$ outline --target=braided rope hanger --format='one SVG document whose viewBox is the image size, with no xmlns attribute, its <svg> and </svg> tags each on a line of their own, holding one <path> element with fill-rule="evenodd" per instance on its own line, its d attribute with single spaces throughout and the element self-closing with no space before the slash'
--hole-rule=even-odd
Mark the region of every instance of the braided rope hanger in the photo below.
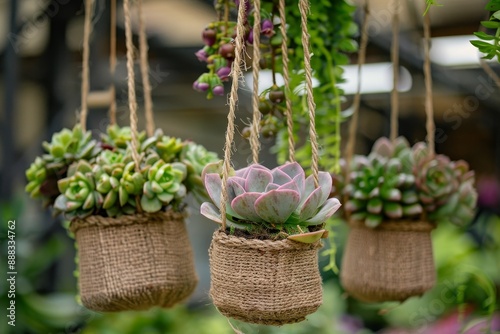
<svg viewBox="0 0 500 334">
<path fill-rule="evenodd" d="M 312 153 L 312 163 L 311 168 L 315 187 L 319 186 L 318 170 L 319 158 L 319 153 L 315 121 L 315 113 L 316 105 L 314 100 L 312 76 L 311 57 L 309 37 L 307 22 L 307 16 L 310 11 L 310 5 L 308 0 L 299 0 L 299 8 L 301 16 L 301 22 L 302 34 L 301 38 L 304 54 L 304 67 L 306 83 L 306 91 L 309 119 L 309 138 L 311 143 Z"/>
<path fill-rule="evenodd" d="M 235 41 L 235 58 L 231 70 L 232 84 L 229 99 L 229 109 L 224 151 L 224 159 L 222 168 L 221 197 L 220 207 L 222 224 L 221 225 L 221 230 L 226 230 L 226 204 L 228 196 L 227 189 L 227 182 L 231 167 L 231 161 L 232 145 L 234 137 L 234 130 L 235 112 L 238 100 L 238 90 L 239 82 L 242 72 L 241 67 L 244 48 L 244 31 L 245 10 L 246 0 L 241 0 L 238 8 L 237 29 Z M 310 9 L 308 0 L 299 0 L 299 8 L 301 15 L 301 21 L 302 33 L 301 38 L 304 51 L 304 66 L 306 85 L 306 93 L 309 117 L 309 135 L 312 148 L 312 164 L 311 168 L 315 186 L 319 187 L 318 174 L 318 162 L 319 158 L 317 136 L 315 126 L 315 110 L 316 106 L 314 100 L 313 91 L 311 59 L 311 53 L 309 47 L 309 37 L 307 25 L 307 19 Z M 256 151 L 258 156 L 258 148 L 256 148 L 255 141 L 251 142 L 252 148 L 252 152 Z M 252 133 L 255 140 L 256 132 L 254 127 Z M 283 12 L 279 13 L 284 14 L 284 1 L 281 5 Z M 258 83 L 254 79 L 254 89 Z M 256 110 L 254 105 L 254 118 Z M 255 104 L 255 90 L 254 92 L 254 102 Z M 285 26 L 284 21 L 281 25 Z M 254 76 L 256 70 L 254 67 Z"/>
<path fill-rule="evenodd" d="M 139 148 L 137 125 L 138 121 L 137 112 L 137 104 L 135 86 L 134 59 L 134 50 L 131 23 L 130 0 L 124 0 L 123 3 L 125 22 L 126 48 L 128 83 L 128 98 L 130 117 L 131 141 L 131 149 L 136 171 L 140 171 L 140 158 L 138 152 L 138 146 Z"/>
<path fill-rule="evenodd" d="M 110 86 L 109 90 L 101 92 L 90 92 L 89 73 L 90 37 L 92 31 L 91 18 L 91 14 L 94 4 L 94 0 L 86 0 L 85 5 L 84 32 L 82 66 L 82 83 L 81 98 L 82 104 L 80 116 L 80 123 L 83 129 L 86 130 L 86 122 L 89 107 L 96 106 L 100 107 L 109 103 L 109 116 L 110 124 L 116 124 L 116 91 L 114 83 Z M 142 6 L 142 0 L 137 1 L 137 7 L 139 19 L 139 38 L 140 66 L 143 84 L 146 122 L 146 129 L 148 136 L 152 136 L 155 128 L 152 105 L 151 86 L 149 78 L 148 48 Z M 110 52 L 109 57 L 110 73 L 113 83 L 116 70 L 117 61 L 116 48 L 116 0 L 111 0 L 110 7 Z"/>
<path fill-rule="evenodd" d="M 92 28 L 91 23 L 91 12 L 93 7 L 94 1 L 92 0 L 86 0 L 85 3 L 84 31 L 83 39 L 82 72 L 81 99 L 81 105 L 80 118 L 79 122 L 81 127 L 83 131 L 86 131 L 86 124 L 88 112 L 88 108 L 89 80 L 89 66 L 90 44 L 90 37 Z"/>
<path fill-rule="evenodd" d="M 109 107 L 109 120 L 110 124 L 116 124 L 116 91 L 114 81 L 117 60 L 116 53 L 116 0 L 111 0 L 110 7 L 110 42 L 109 61 L 111 84 L 108 89 L 99 91 L 91 91 L 89 81 L 89 70 L 90 36 L 92 31 L 91 18 L 92 9 L 94 5 L 94 1 L 86 1 L 85 6 L 84 31 L 82 70 L 82 90 L 81 94 L 82 107 L 82 111 L 80 115 L 80 122 L 85 129 L 89 108 L 98 108 Z"/>
<path fill-rule="evenodd" d="M 434 157 L 435 153 L 435 145 L 434 141 L 435 137 L 435 128 L 433 106 L 432 81 L 430 51 L 431 38 L 430 33 L 430 10 L 424 16 L 424 22 L 423 26 L 424 28 L 424 72 L 426 93 L 425 100 L 426 122 L 426 130 L 427 134 L 426 139 L 429 151 L 430 157 Z"/>
<path fill-rule="evenodd" d="M 261 5 L 260 0 L 254 0 L 254 13 L 253 36 L 252 74 L 253 82 L 253 98 L 252 102 L 253 110 L 253 116 L 251 130 L 250 142 L 252 154 L 252 159 L 253 163 L 257 164 L 260 150 L 259 133 L 261 114 L 259 110 L 259 93 L 258 89 L 260 66 L 260 57 L 261 59 L 260 46 L 261 20 Z"/>
<path fill-rule="evenodd" d="M 144 105 L 145 109 L 146 127 L 146 132 L 149 137 L 153 136 L 155 128 L 154 116 L 153 115 L 152 90 L 149 77 L 148 47 L 145 25 L 144 20 L 144 16 L 142 8 L 143 0 L 138 0 L 137 5 L 139 20 L 139 38 L 140 60 L 140 67 L 143 87 Z"/>
<path fill-rule="evenodd" d="M 358 77 L 357 90 L 353 100 L 353 114 L 349 126 L 348 139 L 346 145 L 346 171 L 345 175 L 346 183 L 348 183 L 350 179 L 350 166 L 354 153 L 356 141 L 356 131 L 358 127 L 359 113 L 361 98 L 361 82 L 362 68 L 366 61 L 366 54 L 368 42 L 368 22 L 370 13 L 369 6 L 369 0 L 365 0 L 364 5 L 364 17 L 362 22 L 360 44 L 358 56 L 357 77 Z"/>
<path fill-rule="evenodd" d="M 393 73 L 393 87 L 391 93 L 391 105 L 390 138 L 391 142 L 395 141 L 399 133 L 398 129 L 399 107 L 399 93 L 398 89 L 399 81 L 399 11 L 400 7 L 399 0 L 394 0 L 394 11 L 392 21 L 392 42 L 391 57 Z"/>
<path fill-rule="evenodd" d="M 279 12 L 280 20 L 280 30 L 282 37 L 281 52 L 282 50 L 283 76 L 285 92 L 285 106 L 286 104 L 285 116 L 287 124 L 288 144 L 289 151 L 288 153 L 290 162 L 295 162 L 295 147 L 292 111 L 291 95 L 292 93 L 290 89 L 290 77 L 288 63 L 289 65 L 288 50 L 288 45 L 287 47 L 288 39 L 286 29 L 285 2 L 285 0 L 279 0 L 278 8 Z"/>
</svg>

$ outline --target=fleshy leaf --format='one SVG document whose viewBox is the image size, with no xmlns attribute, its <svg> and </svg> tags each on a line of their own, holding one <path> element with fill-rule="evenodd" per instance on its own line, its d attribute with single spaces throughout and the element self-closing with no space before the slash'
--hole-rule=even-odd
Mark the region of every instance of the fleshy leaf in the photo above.
<svg viewBox="0 0 500 334">
<path fill-rule="evenodd" d="M 149 198 L 146 196 L 142 196 L 141 199 L 141 204 L 142 208 L 144 211 L 152 213 L 153 212 L 157 212 L 161 210 L 162 204 L 160 201 L 157 197 Z"/>
<path fill-rule="evenodd" d="M 273 178 L 271 172 L 262 169 L 252 168 L 248 173 L 245 184 L 245 190 L 248 192 L 264 192 L 268 184 L 272 182 Z"/>
<path fill-rule="evenodd" d="M 318 210 L 320 205 L 323 203 L 321 202 L 322 196 L 322 188 L 318 188 L 313 191 L 305 201 L 298 207 L 300 220 L 304 221 L 314 216 Z"/>
<path fill-rule="evenodd" d="M 368 214 L 365 220 L 365 225 L 369 227 L 373 228 L 377 226 L 382 223 L 382 216 L 378 215 Z"/>
<path fill-rule="evenodd" d="M 340 208 L 341 204 L 339 200 L 335 198 L 329 198 L 321 208 L 317 214 L 313 217 L 305 221 L 308 225 L 315 225 L 320 224 L 324 222 L 329 218 Z"/>
<path fill-rule="evenodd" d="M 325 231 L 324 229 L 313 232 L 304 233 L 291 235 L 287 237 L 287 239 L 299 242 L 306 243 L 314 243 L 321 239 Z"/>
<path fill-rule="evenodd" d="M 374 198 L 370 199 L 367 205 L 367 211 L 372 214 L 380 214 L 382 210 L 383 204 L 381 199 L 379 198 Z"/>
<path fill-rule="evenodd" d="M 261 217 L 257 214 L 255 205 L 257 200 L 262 194 L 254 192 L 248 192 L 243 194 L 236 197 L 231 203 L 231 207 L 234 211 L 236 213 L 242 217 L 247 220 L 258 222 L 262 222 Z"/>
<path fill-rule="evenodd" d="M 402 206 L 398 203 L 390 202 L 386 202 L 383 207 L 384 213 L 386 216 L 392 219 L 396 219 L 401 218 L 403 214 L 403 210 Z"/>
<path fill-rule="evenodd" d="M 227 182 L 228 198 L 228 202 L 231 203 L 234 198 L 244 193 L 245 193 L 244 185 L 245 183 L 245 179 L 237 177 L 230 177 Z"/>
<path fill-rule="evenodd" d="M 222 224 L 222 221 L 220 213 L 218 208 L 213 204 L 208 202 L 203 202 L 200 208 L 200 213 L 207 218 L 219 224 Z"/>
<path fill-rule="evenodd" d="M 297 207 L 300 200 L 300 196 L 296 191 L 290 190 L 273 190 L 264 194 L 257 199 L 255 203 L 255 209 L 258 215 L 267 222 L 274 224 L 280 224 L 285 223 L 288 218 Z"/>
<path fill-rule="evenodd" d="M 220 206 L 221 198 L 221 179 L 219 175 L 214 173 L 209 174 L 205 175 L 205 186 L 208 194 L 211 199 L 216 206 L 218 207 Z"/>
<path fill-rule="evenodd" d="M 276 168 L 272 170 L 273 181 L 272 182 L 276 184 L 281 185 L 285 184 L 293 180 L 284 172 L 279 169 Z"/>
</svg>

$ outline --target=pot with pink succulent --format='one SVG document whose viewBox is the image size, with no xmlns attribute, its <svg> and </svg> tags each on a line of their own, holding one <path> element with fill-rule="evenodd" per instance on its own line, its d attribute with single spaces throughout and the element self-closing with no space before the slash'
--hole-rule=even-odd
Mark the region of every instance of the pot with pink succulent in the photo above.
<svg viewBox="0 0 500 334">
<path fill-rule="evenodd" d="M 207 165 L 202 172 L 202 179 L 211 201 L 201 204 L 201 214 L 220 225 L 220 229 L 214 232 L 209 252 L 211 277 L 210 297 L 222 315 L 248 322 L 276 326 L 303 321 L 307 315 L 316 311 L 322 303 L 322 282 L 318 266 L 318 249 L 322 247 L 321 238 L 326 236 L 325 222 L 340 206 L 339 199 L 329 198 L 332 186 L 332 178 L 330 173 L 318 171 L 318 146 L 314 124 L 314 104 L 312 94 L 312 81 L 306 82 L 310 121 L 309 126 L 312 151 L 311 175 L 307 176 L 305 170 L 294 160 L 293 126 L 291 116 L 290 91 L 285 88 L 283 96 L 289 107 L 284 113 L 289 131 L 289 161 L 273 169 L 268 168 L 259 163 L 259 135 L 262 125 L 259 91 L 253 86 L 253 117 L 251 126 L 247 128 L 253 161 L 249 166 L 236 170 L 231 167 L 231 155 L 235 128 L 234 121 L 238 95 L 237 91 L 243 58 L 245 54 L 244 48 L 248 26 L 246 6 L 250 2 L 240 1 L 238 8 L 232 78 L 232 86 L 229 102 L 228 126 L 226 136 L 224 161 Z M 253 52 L 252 63 L 254 84 L 258 82 L 260 52 L 259 39 L 271 29 L 268 22 L 261 22 L 257 14 L 253 23 Z M 301 1 L 303 21 L 307 18 L 308 1 Z M 302 27 L 305 31 L 302 36 L 304 45 L 308 45 L 307 27 Z M 310 66 L 305 66 L 304 72 L 310 79 L 312 70 Z M 253 1 L 254 8 L 259 8 L 260 1 Z M 286 44 L 286 33 L 282 42 Z M 282 11 L 285 4 L 280 2 Z"/>
</svg>

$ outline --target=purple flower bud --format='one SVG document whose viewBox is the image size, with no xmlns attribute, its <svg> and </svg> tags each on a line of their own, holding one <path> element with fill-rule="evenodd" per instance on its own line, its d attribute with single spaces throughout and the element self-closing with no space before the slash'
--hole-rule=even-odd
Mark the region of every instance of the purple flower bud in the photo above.
<svg viewBox="0 0 500 334">
<path fill-rule="evenodd" d="M 199 91 L 204 92 L 208 90 L 210 86 L 208 83 L 204 82 L 199 82 L 197 86 Z"/>
<path fill-rule="evenodd" d="M 199 83 L 200 82 L 196 81 L 193 83 L 193 89 L 199 91 L 199 86 L 198 88 Z"/>
<path fill-rule="evenodd" d="M 247 42 L 252 45 L 253 43 L 254 38 L 253 37 L 253 29 L 250 29 L 250 30 L 247 37 Z"/>
<path fill-rule="evenodd" d="M 219 85 L 215 86 L 212 90 L 213 94 L 219 96 L 223 96 L 224 94 L 224 87 L 222 85 Z"/>
<path fill-rule="evenodd" d="M 219 77 L 221 80 L 226 81 L 229 77 L 230 71 L 231 73 L 231 68 L 227 66 L 225 66 L 220 68 L 219 68 L 216 73 Z"/>
<path fill-rule="evenodd" d="M 199 61 L 203 62 L 207 62 L 208 60 L 208 54 L 205 49 L 199 49 L 195 54 Z"/>
<path fill-rule="evenodd" d="M 261 32 L 264 36 L 271 37 L 273 34 L 274 36 L 274 25 L 272 21 L 268 19 L 266 19 L 262 22 L 261 27 Z"/>
<path fill-rule="evenodd" d="M 204 42 L 207 46 L 211 46 L 215 43 L 216 39 L 216 32 L 214 29 L 210 29 L 206 28 L 203 32 L 202 34 L 202 38 Z"/>
</svg>

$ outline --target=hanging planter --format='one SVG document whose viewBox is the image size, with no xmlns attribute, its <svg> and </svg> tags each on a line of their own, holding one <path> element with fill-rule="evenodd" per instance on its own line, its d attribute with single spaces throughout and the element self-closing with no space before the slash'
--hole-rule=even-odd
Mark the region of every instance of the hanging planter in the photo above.
<svg viewBox="0 0 500 334">
<path fill-rule="evenodd" d="M 473 187 L 474 175 L 465 161 L 450 161 L 444 154 L 429 158 L 427 146 L 423 143 L 418 143 L 411 149 L 406 140 L 400 137 L 393 146 L 387 138 L 378 139 L 372 152 L 368 157 L 356 156 L 351 165 L 351 176 L 349 185 L 345 186 L 343 194 L 349 198 L 344 207 L 349 219 L 350 232 L 345 250 L 341 275 L 342 284 L 349 293 L 360 300 L 374 302 L 393 300 L 403 301 L 412 296 L 419 296 L 434 286 L 436 280 L 430 232 L 442 221 L 450 221 L 459 225 L 464 225 L 473 218 L 477 194 Z"/>
<path fill-rule="evenodd" d="M 321 225 L 341 206 L 337 199 L 328 199 L 331 188 L 331 176 L 325 172 L 319 172 L 320 186 L 315 187 L 313 175 L 305 179 L 305 173 L 298 163 L 289 163 L 271 170 L 258 164 L 236 171 L 227 180 L 226 220 L 225 227 L 214 233 L 210 249 L 211 284 L 210 295 L 221 313 L 229 317 L 249 322 L 273 325 L 280 325 L 302 321 L 306 315 L 314 312 L 322 303 L 321 279 L 318 268 L 318 259 L 317 250 L 322 246 L 320 240 L 325 233 Z M 219 172 L 209 172 L 214 166 L 208 165 L 204 174 L 204 182 L 212 201 L 203 203 L 201 207 L 201 213 L 208 218 L 223 225 L 220 207 L 222 182 Z"/>
<path fill-rule="evenodd" d="M 322 246 L 319 241 L 311 244 L 292 241 L 286 239 L 277 241 L 268 240 L 248 239 L 228 234 L 222 231 L 215 231 L 210 248 L 211 287 L 210 294 L 214 304 L 223 315 L 246 322 L 280 326 L 284 324 L 299 322 L 305 320 L 305 316 L 315 312 L 322 303 L 321 277 L 318 270 L 317 251 Z"/>
<path fill-rule="evenodd" d="M 88 0 L 86 4 L 86 14 L 82 92 L 82 110 L 79 123 L 71 130 L 65 129 L 53 135 L 51 142 L 43 145 L 47 154 L 37 158 L 26 173 L 29 182 L 26 189 L 32 197 L 42 199 L 46 206 L 52 206 L 55 215 L 62 214 L 70 221 L 69 230 L 74 234 L 78 250 L 77 256 L 80 298 L 84 306 L 95 311 L 105 312 L 148 309 L 155 306 L 170 307 L 186 299 L 194 290 L 198 280 L 194 267 L 193 256 L 184 222 L 185 214 L 185 196 L 191 192 L 200 200 L 207 197 L 201 181 L 201 172 L 205 164 L 218 160 L 217 155 L 194 143 L 167 136 L 160 129 L 153 133 L 154 127 L 151 104 L 146 103 L 147 133 L 137 131 L 137 109 L 133 65 L 133 50 L 129 2 L 125 0 L 124 5 L 127 45 L 127 60 L 130 116 L 130 127 L 120 127 L 115 124 L 110 125 L 99 141 L 93 140 L 90 132 L 85 130 L 88 95 L 88 44 L 90 29 L 90 12 L 92 1 Z M 143 81 L 147 81 L 147 58 L 144 54 L 141 63 Z M 147 50 L 144 28 L 141 24 L 141 54 Z M 110 121 L 116 120 L 114 98 L 110 110 Z M 150 94 L 150 90 L 145 88 L 145 95 Z"/>
<path fill-rule="evenodd" d="M 164 212 L 137 214 L 113 218 L 98 216 L 92 216 L 82 219 L 73 219 L 70 229 L 74 234 L 78 248 L 79 284 L 81 301 L 87 308 L 98 311 L 141 310 L 156 306 L 169 308 L 190 296 L 197 283 L 196 274 L 194 270 L 192 252 L 184 222 L 183 214 L 171 210 Z"/>
<path fill-rule="evenodd" d="M 248 129 L 253 161 L 250 166 L 237 170 L 231 169 L 231 147 L 234 135 L 234 121 L 238 95 L 238 87 L 245 41 L 248 3 L 240 0 L 238 8 L 238 20 L 235 28 L 236 32 L 229 111 L 224 160 L 220 163 L 208 164 L 202 172 L 202 179 L 211 201 L 201 204 L 201 214 L 220 224 L 222 228 L 214 233 L 210 249 L 211 286 L 210 291 L 214 304 L 223 315 L 248 322 L 269 325 L 280 325 L 302 321 L 309 314 L 315 312 L 322 302 L 322 288 L 318 265 L 318 250 L 322 245 L 320 239 L 325 236 L 324 223 L 341 206 L 337 199 L 329 199 L 333 180 L 328 172 L 318 172 L 318 146 L 314 124 L 315 107 L 312 94 L 312 83 L 309 51 L 305 52 L 305 68 L 308 106 L 310 119 L 310 138 L 313 154 L 312 175 L 306 177 L 304 170 L 294 159 L 293 132 L 288 75 L 284 75 L 285 91 L 279 91 L 280 101 L 286 104 L 283 114 L 286 119 L 289 133 L 289 162 L 271 170 L 258 163 L 260 125 L 267 125 L 265 121 L 261 123 L 260 99 L 257 87 L 259 71 L 261 23 L 260 18 L 260 1 L 254 1 L 253 44 L 252 64 L 254 85 L 252 126 Z M 308 5 L 307 1 L 300 1 L 302 22 L 306 21 Z M 279 1 L 281 27 L 283 32 L 286 26 L 284 19 L 284 1 Z M 306 31 L 302 34 L 304 49 L 309 45 L 307 27 L 302 27 Z M 286 47 L 286 34 L 282 33 L 282 48 Z M 283 62 L 286 62 L 287 53 L 283 52 Z M 278 91 L 271 90 L 270 96 Z"/>
<path fill-rule="evenodd" d="M 426 97 L 427 127 L 427 143 L 420 142 L 411 147 L 403 137 L 397 137 L 397 89 L 392 90 L 391 139 L 383 138 L 377 140 L 369 156 L 353 156 L 356 120 L 352 124 L 344 173 L 335 180 L 336 188 L 334 192 L 346 199 L 344 209 L 350 228 L 341 271 L 341 282 L 347 292 L 358 299 L 368 302 L 403 301 L 413 296 L 420 296 L 435 285 L 436 280 L 431 239 L 431 232 L 440 222 L 447 221 L 463 226 L 473 219 L 477 196 L 474 186 L 474 173 L 465 161 L 452 161 L 444 155 L 436 155 L 434 151 L 434 130 L 428 45 L 429 37 L 429 19 L 427 14 L 424 27 L 426 31 L 426 57 L 425 72 L 427 93 Z M 393 52 L 395 87 L 397 87 L 397 48 Z M 396 46 L 398 29 L 396 23 L 394 27 Z M 395 10 L 395 22 L 397 22 L 397 10 Z"/>
<path fill-rule="evenodd" d="M 373 229 L 358 221 L 349 222 L 350 231 L 346 245 L 341 274 L 342 285 L 349 294 L 360 300 L 368 302 L 376 302 L 388 300 L 403 301 L 412 296 L 421 295 L 435 285 L 436 278 L 430 233 L 435 226 L 427 222 L 419 221 L 387 221 L 380 224 L 378 228 Z"/>
</svg>

